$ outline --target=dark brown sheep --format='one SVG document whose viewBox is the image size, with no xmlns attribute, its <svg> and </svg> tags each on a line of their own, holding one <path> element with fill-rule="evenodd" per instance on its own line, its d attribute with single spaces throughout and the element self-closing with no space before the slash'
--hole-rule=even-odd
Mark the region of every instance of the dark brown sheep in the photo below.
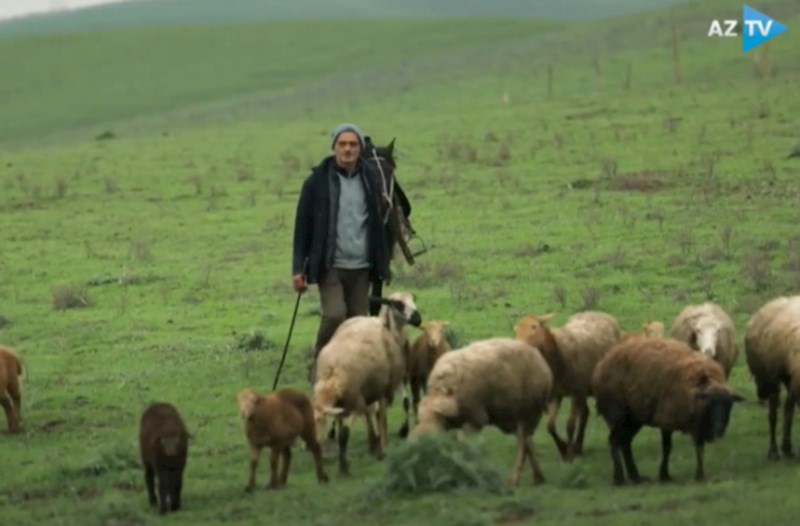
<svg viewBox="0 0 800 526">
<path fill-rule="evenodd" d="M 21 397 L 19 377 L 22 375 L 22 367 L 19 358 L 13 350 L 7 347 L 0 346 L 0 404 L 5 412 L 8 428 L 10 433 L 19 433 L 21 430 Z"/>
<path fill-rule="evenodd" d="M 147 487 L 149 503 L 152 507 L 158 505 L 159 513 L 163 515 L 169 511 L 178 511 L 181 507 L 181 494 L 183 482 L 183 474 L 187 460 L 189 434 L 181 417 L 177 410 L 171 403 L 158 402 L 150 405 L 141 416 L 139 437 L 141 458 L 145 473 L 145 480 Z M 156 496 L 155 483 L 158 479 L 158 500 Z"/>
<path fill-rule="evenodd" d="M 658 478 L 663 482 L 671 480 L 668 468 L 673 432 L 682 432 L 691 436 L 695 444 L 697 465 L 695 475 L 695 481 L 705 480 L 703 461 L 705 444 L 722 438 L 727 428 L 733 402 L 742 400 L 727 384 L 723 368 L 719 363 L 693 350 L 688 344 L 672 339 L 647 338 L 620 343 L 598 362 L 593 372 L 592 385 L 598 411 L 607 423 L 609 430 L 609 443 L 613 465 L 613 481 L 616 486 L 624 483 L 622 458 L 630 481 L 637 484 L 648 479 L 639 475 L 633 456 L 631 445 L 635 436 L 644 425 L 661 429 L 662 457 Z"/>
<path fill-rule="evenodd" d="M 251 389 L 244 389 L 236 395 L 240 415 L 245 425 L 245 431 L 250 451 L 250 471 L 246 491 L 252 491 L 255 486 L 255 476 L 261 449 L 265 447 L 271 447 L 270 469 L 271 475 L 268 488 L 277 489 L 286 485 L 292 455 L 291 448 L 296 439 L 301 437 L 312 456 L 315 464 L 318 482 L 322 484 L 328 482 L 328 477 L 324 469 L 320 444 L 317 439 L 313 407 L 309 398 L 301 392 L 288 388 L 266 395 L 260 395 Z M 282 457 L 283 461 L 280 477 L 278 473 L 278 461 Z"/>
</svg>

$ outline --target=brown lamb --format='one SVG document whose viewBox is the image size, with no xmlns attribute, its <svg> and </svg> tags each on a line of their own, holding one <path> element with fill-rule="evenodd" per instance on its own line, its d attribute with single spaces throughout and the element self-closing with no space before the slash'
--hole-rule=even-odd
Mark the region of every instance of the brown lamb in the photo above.
<svg viewBox="0 0 800 526">
<path fill-rule="evenodd" d="M 3 407 L 6 417 L 9 433 L 19 433 L 21 430 L 21 395 L 19 378 L 23 372 L 21 363 L 16 353 L 11 348 L 0 346 L 0 403 Z"/>
<path fill-rule="evenodd" d="M 450 322 L 434 320 L 426 322 L 421 325 L 423 331 L 415 340 L 411 346 L 407 366 L 407 382 L 409 387 L 411 398 L 410 404 L 408 397 L 404 397 L 403 404 L 405 415 L 404 422 L 399 432 L 399 437 L 406 437 L 410 428 L 409 405 L 411 406 L 416 422 L 418 415 L 418 409 L 421 391 L 424 395 L 428 378 L 436 362 L 442 355 L 451 350 L 444 331 L 448 326 Z"/>
<path fill-rule="evenodd" d="M 246 491 L 251 492 L 255 487 L 255 474 L 258 464 L 261 449 L 266 446 L 271 448 L 269 489 L 278 489 L 286 486 L 292 455 L 291 449 L 298 436 L 302 439 L 312 455 L 315 464 L 317 479 L 320 484 L 328 483 L 328 477 L 324 469 L 320 444 L 317 439 L 313 407 L 308 397 L 299 391 L 287 388 L 267 395 L 260 395 L 251 389 L 244 389 L 236 395 L 240 415 L 245 424 L 245 431 L 250 450 L 250 471 Z M 278 473 L 278 463 L 281 456 L 283 461 L 280 477 Z"/>
<path fill-rule="evenodd" d="M 614 347 L 596 366 L 591 380 L 598 411 L 607 423 L 609 430 L 609 443 L 613 465 L 613 484 L 618 485 L 624 484 L 623 461 L 630 481 L 636 483 L 647 481 L 639 473 L 634 460 L 631 445 L 634 438 L 644 425 L 661 429 L 662 457 L 659 473 L 660 482 L 671 481 L 668 464 L 672 446 L 672 434 L 677 431 L 691 436 L 695 445 L 697 462 L 695 480 L 704 481 L 704 445 L 722 438 L 727 428 L 733 403 L 743 399 L 727 386 L 724 370 L 720 364 L 693 350 L 688 344 L 672 339 L 650 339 L 623 342 Z"/>
<path fill-rule="evenodd" d="M 143 464 L 150 507 L 158 506 L 160 515 L 164 515 L 169 511 L 177 511 L 181 509 L 181 495 L 183 483 L 183 475 L 187 461 L 189 434 L 179 412 L 171 403 L 159 402 L 150 405 L 141 416 L 139 438 L 141 459 Z M 156 478 L 158 482 L 158 499 L 155 487 Z"/>
</svg>

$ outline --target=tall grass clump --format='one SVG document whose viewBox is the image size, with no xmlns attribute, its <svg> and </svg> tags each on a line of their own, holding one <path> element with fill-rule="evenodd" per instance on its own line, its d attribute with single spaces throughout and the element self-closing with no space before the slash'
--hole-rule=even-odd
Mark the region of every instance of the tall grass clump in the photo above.
<svg viewBox="0 0 800 526">
<path fill-rule="evenodd" d="M 474 440 L 458 440 L 453 432 L 423 434 L 415 440 L 402 443 L 387 456 L 386 469 L 382 478 L 370 489 L 385 496 L 406 496 L 433 493 L 455 494 L 475 491 L 497 495 L 509 494 L 511 490 L 505 478 L 498 469 L 487 461 L 488 456 L 482 445 Z"/>
</svg>

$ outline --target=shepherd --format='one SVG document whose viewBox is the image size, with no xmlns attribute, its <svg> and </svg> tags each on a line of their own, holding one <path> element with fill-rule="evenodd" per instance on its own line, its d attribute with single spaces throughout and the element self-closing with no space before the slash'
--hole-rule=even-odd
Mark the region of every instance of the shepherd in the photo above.
<svg viewBox="0 0 800 526">
<path fill-rule="evenodd" d="M 411 205 L 396 180 L 386 181 L 387 176 L 394 177 L 392 164 L 380 159 L 374 146 L 354 124 L 344 123 L 335 128 L 331 134 L 333 154 L 325 157 L 308 175 L 301 188 L 296 211 L 293 245 L 292 270 L 293 289 L 300 294 L 306 291 L 309 284 L 318 284 L 322 314 L 314 348 L 311 377 L 313 384 L 317 356 L 341 323 L 349 317 L 372 314 L 369 295 L 380 296 L 382 283 L 391 279 L 390 265 L 393 245 L 397 237 L 384 219 L 399 207 L 405 219 L 411 215 Z M 381 156 L 392 157 L 393 142 Z M 392 187 L 392 197 L 387 199 L 387 182 Z"/>
</svg>

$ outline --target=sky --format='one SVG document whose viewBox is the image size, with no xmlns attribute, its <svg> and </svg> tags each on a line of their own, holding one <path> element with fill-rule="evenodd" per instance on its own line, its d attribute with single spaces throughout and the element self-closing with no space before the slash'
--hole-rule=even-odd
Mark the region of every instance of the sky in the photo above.
<svg viewBox="0 0 800 526">
<path fill-rule="evenodd" d="M 127 0 L 0 0 L 0 20 L 35 14 L 43 13 L 54 10 L 62 10 L 129 1 Z"/>
</svg>

